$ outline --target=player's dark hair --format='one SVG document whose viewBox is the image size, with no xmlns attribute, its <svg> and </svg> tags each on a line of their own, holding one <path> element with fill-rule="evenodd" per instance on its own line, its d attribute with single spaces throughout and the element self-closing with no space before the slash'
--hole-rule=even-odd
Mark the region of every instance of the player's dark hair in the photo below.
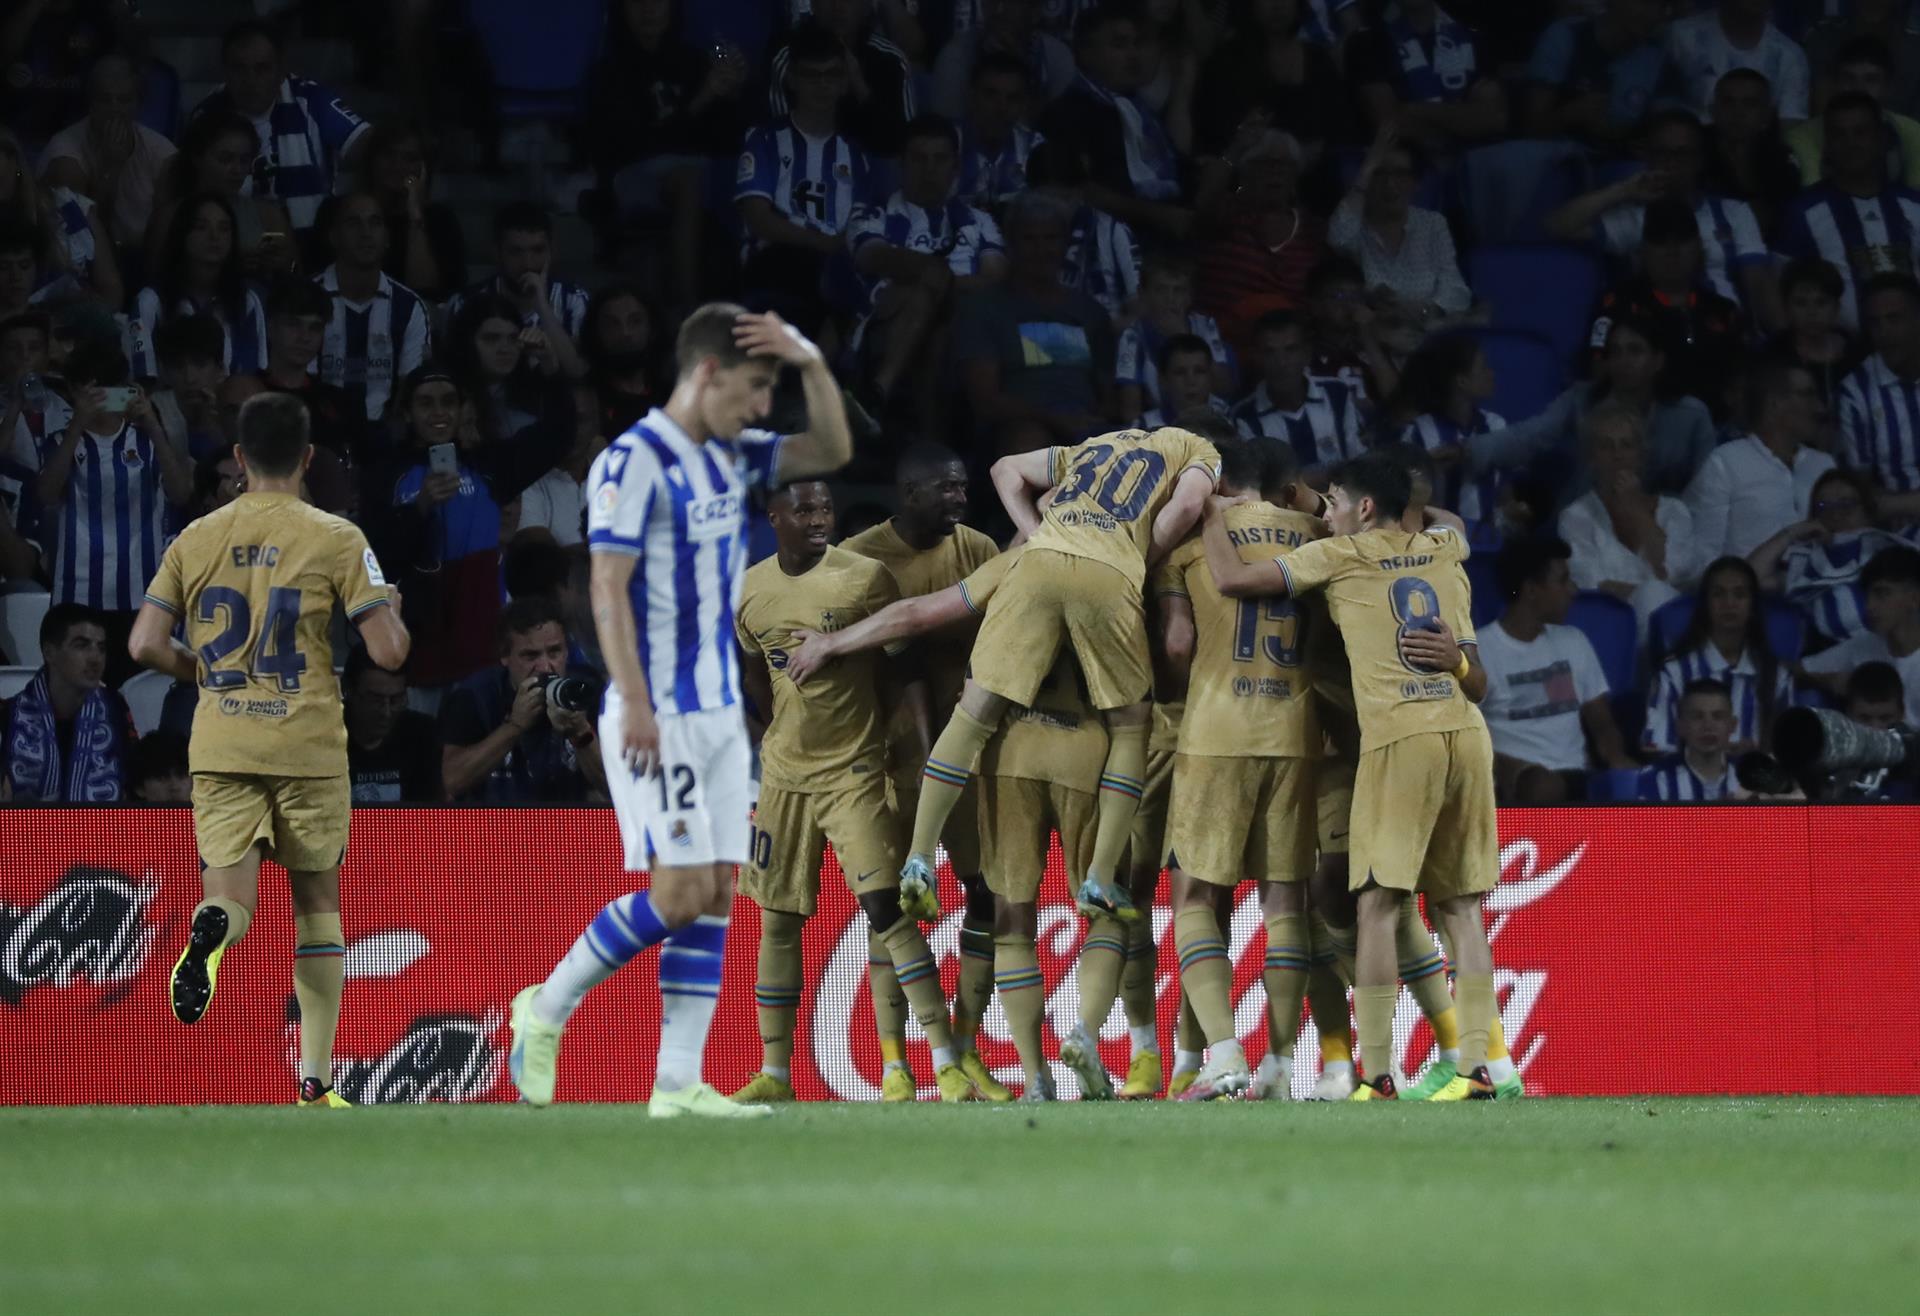
<svg viewBox="0 0 1920 1316">
<path fill-rule="evenodd" d="M 1780 278 L 1780 294 L 1783 301 L 1790 297 L 1800 287 L 1811 287 L 1835 301 L 1839 301 L 1844 294 L 1845 284 L 1841 276 L 1831 263 L 1817 257 L 1801 257 L 1789 262 L 1783 269 Z"/>
<path fill-rule="evenodd" d="M 405 664 L 398 670 L 389 669 L 376 662 L 370 652 L 364 645 L 356 644 L 349 651 L 342 678 L 342 689 L 349 694 L 355 690 L 361 677 L 371 671 L 377 671 L 385 674 L 404 677 Z"/>
<path fill-rule="evenodd" d="M 568 582 L 572 566 L 572 556 L 544 532 L 538 535 L 524 534 L 515 536 L 507 546 L 502 558 L 502 578 L 505 589 L 512 598 L 533 597 L 555 599 Z"/>
<path fill-rule="evenodd" d="M 1687 682 L 1682 691 L 1680 703 L 1683 707 L 1687 699 L 1697 696 L 1712 696 L 1726 700 L 1731 704 L 1732 697 L 1730 688 L 1725 682 L 1711 678 L 1697 678 Z"/>
<path fill-rule="evenodd" d="M 326 291 L 310 280 L 296 275 L 284 274 L 275 278 L 269 287 L 265 305 L 266 314 L 269 319 L 315 317 L 325 321 L 331 318 L 333 311 L 333 301 Z"/>
<path fill-rule="evenodd" d="M 1904 706 L 1904 686 L 1898 671 L 1893 665 L 1882 661 L 1863 663 L 1849 675 L 1844 687 L 1844 701 L 1848 704 L 1864 702 L 1881 703 L 1890 702 Z"/>
<path fill-rule="evenodd" d="M 1823 119 L 1829 122 L 1842 115 L 1849 113 L 1863 114 L 1877 122 L 1881 119 L 1882 111 L 1880 104 L 1868 93 L 1856 91 L 1838 92 L 1830 98 L 1823 111 Z"/>
<path fill-rule="evenodd" d="M 737 345 L 734 336 L 734 326 L 739 317 L 748 313 L 745 307 L 729 302 L 710 302 L 696 308 L 683 322 L 676 337 L 675 354 L 679 375 L 687 375 L 707 357 L 715 358 L 720 369 L 739 367 L 751 359 L 746 351 Z"/>
<path fill-rule="evenodd" d="M 247 400 L 240 409 L 238 424 L 238 444 L 250 470 L 268 478 L 284 478 L 297 474 L 310 441 L 310 417 L 304 402 L 297 395 L 282 393 L 264 393 Z"/>
<path fill-rule="evenodd" d="M 1305 295 L 1310 302 L 1333 288 L 1346 285 L 1358 285 L 1364 288 L 1366 281 L 1364 271 L 1358 262 L 1347 256 L 1337 254 L 1324 257 L 1310 274 L 1305 284 Z"/>
<path fill-rule="evenodd" d="M 553 229 L 552 217 L 546 209 L 535 202 L 522 200 L 505 203 L 495 212 L 493 228 L 496 245 L 510 232 L 533 232 L 551 236 Z"/>
<path fill-rule="evenodd" d="M 1255 445 L 1243 439 L 1231 438 L 1211 440 L 1220 458 L 1220 483 L 1238 492 L 1254 492 L 1263 489 L 1265 467 L 1261 456 L 1255 449 Z"/>
<path fill-rule="evenodd" d="M 243 42 L 257 38 L 266 40 L 278 55 L 283 50 L 279 35 L 272 25 L 257 19 L 243 19 L 230 24 L 224 31 L 221 42 L 221 55 L 223 60 L 230 54 L 233 48 Z"/>
<path fill-rule="evenodd" d="M 1187 431 L 1215 444 L 1240 441 L 1243 437 L 1230 418 L 1222 415 L 1208 407 L 1201 407 L 1188 410 L 1168 419 L 1170 425 Z"/>
<path fill-rule="evenodd" d="M 91 625 L 105 628 L 106 618 L 102 612 L 86 605 L 72 602 L 53 604 L 42 619 L 39 631 L 39 641 L 42 646 L 57 646 L 65 642 L 73 628 L 79 625 Z"/>
<path fill-rule="evenodd" d="M 960 148 L 960 142 L 958 130 L 950 119 L 935 113 L 923 113 L 916 116 L 905 126 L 903 143 L 922 139 L 942 141 L 950 147 L 957 156 Z"/>
<path fill-rule="evenodd" d="M 1888 292 L 1896 292 L 1906 296 L 1911 303 L 1920 304 L 1920 281 L 1911 274 L 1894 271 L 1887 271 L 1872 276 L 1860 286 L 1858 300 L 1862 308 L 1871 297 Z"/>
<path fill-rule="evenodd" d="M 900 486 L 943 475 L 952 464 L 959 464 L 965 468 L 964 459 L 953 449 L 940 442 L 922 439 L 914 441 L 904 448 L 896 462 L 895 471 L 896 483 Z"/>
<path fill-rule="evenodd" d="M 1881 583 L 1920 586 L 1920 550 L 1904 546 L 1894 546 L 1883 549 L 1867 562 L 1859 577 L 1859 585 L 1864 592 Z"/>
<path fill-rule="evenodd" d="M 1179 333 L 1169 336 L 1162 344 L 1155 363 L 1159 371 L 1165 373 L 1170 367 L 1170 363 L 1177 354 L 1198 354 L 1204 356 L 1211 366 L 1212 350 L 1203 338 L 1191 333 Z"/>
<path fill-rule="evenodd" d="M 786 43 L 787 47 L 789 76 L 796 65 L 803 63 L 821 63 L 841 60 L 846 53 L 846 46 L 838 35 L 810 16 L 795 24 Z"/>
<path fill-rule="evenodd" d="M 1330 484 L 1340 486 L 1354 500 L 1364 497 L 1370 498 L 1374 505 L 1376 519 L 1397 520 L 1404 515 L 1411 498 L 1412 480 L 1405 465 L 1389 456 L 1368 452 L 1340 464 L 1330 475 Z"/>
<path fill-rule="evenodd" d="M 998 75 L 1015 76 L 1031 90 L 1032 75 L 1026 61 L 1003 51 L 989 51 L 984 53 L 975 61 L 970 75 L 969 86 L 977 86 L 988 77 Z"/>
<path fill-rule="evenodd" d="M 1287 485 L 1297 482 L 1301 469 L 1297 452 L 1289 442 L 1253 440 L 1249 444 L 1259 456 L 1262 464 L 1262 491 L 1267 500 L 1277 502 L 1280 494 Z"/>
<path fill-rule="evenodd" d="M 153 331 L 152 340 L 156 358 L 163 367 L 175 368 L 194 362 L 224 362 L 226 344 L 225 331 L 216 318 L 206 312 L 167 320 Z"/>
<path fill-rule="evenodd" d="M 552 598 L 535 595 L 515 598 L 502 608 L 496 627 L 496 639 L 501 655 L 509 653 L 513 636 L 526 634 L 546 624 L 558 624 L 565 632 L 565 622 L 557 605 Z"/>
<path fill-rule="evenodd" d="M 137 797 L 139 787 L 154 780 L 187 775 L 189 771 L 188 740 L 177 732 L 154 730 L 138 737 L 125 751 L 125 774 L 129 794 Z"/>
<path fill-rule="evenodd" d="M 1669 198 L 1663 198 L 1647 204 L 1642 229 L 1642 245 L 1675 245 L 1683 243 L 1700 243 L 1698 220 L 1693 210 L 1685 202 Z"/>
<path fill-rule="evenodd" d="M 764 499 L 769 510 L 776 501 L 791 501 L 797 488 L 803 485 L 817 484 L 827 489 L 831 501 L 831 489 L 823 477 L 816 475 L 810 475 L 774 484 L 769 488 Z"/>
<path fill-rule="evenodd" d="M 1410 483 L 1424 479 L 1430 495 L 1437 488 L 1436 469 L 1430 453 L 1417 443 L 1400 441 L 1376 445 L 1371 451 L 1399 463 L 1409 474 Z M 1409 503 L 1413 500 L 1410 492 Z"/>
<path fill-rule="evenodd" d="M 128 383 L 130 370 L 126 356 L 117 345 L 90 340 L 79 343 L 69 352 L 62 372 L 69 385 L 78 388 L 90 386 L 113 387 Z"/>
<path fill-rule="evenodd" d="M 1509 541 L 1500 552 L 1496 565 L 1496 574 L 1503 596 L 1510 600 L 1515 599 L 1526 585 L 1544 579 L 1555 561 L 1570 561 L 1571 548 L 1564 540 L 1550 536 L 1535 536 Z"/>
</svg>

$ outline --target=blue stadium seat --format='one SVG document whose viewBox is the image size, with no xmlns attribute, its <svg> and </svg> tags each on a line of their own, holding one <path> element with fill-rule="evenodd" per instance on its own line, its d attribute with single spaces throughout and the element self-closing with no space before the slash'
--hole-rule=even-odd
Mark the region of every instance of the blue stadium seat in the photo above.
<svg viewBox="0 0 1920 1316">
<path fill-rule="evenodd" d="M 1603 273 L 1599 259 L 1588 249 L 1564 244 L 1537 243 L 1514 245 L 1477 246 L 1469 255 L 1467 277 L 1475 295 L 1490 304 L 1494 328 L 1530 332 L 1551 343 L 1562 366 L 1567 367 L 1582 352 L 1589 337 L 1593 309 L 1602 291 Z"/>
<path fill-rule="evenodd" d="M 1468 230 L 1474 243 L 1536 243 L 1550 240 L 1543 223 L 1547 215 L 1587 189 L 1588 167 L 1584 153 L 1577 145 L 1565 140 L 1526 139 L 1495 143 L 1473 149 L 1461 157 L 1460 190 Z"/>
<path fill-rule="evenodd" d="M 1566 620 L 1585 635 L 1596 653 L 1611 690 L 1618 692 L 1630 690 L 1635 686 L 1637 657 L 1636 617 L 1632 606 L 1610 594 L 1600 591 L 1582 591 L 1576 596 Z"/>
<path fill-rule="evenodd" d="M 1765 596 L 1762 601 L 1769 644 L 1780 662 L 1797 661 L 1805 649 L 1805 619 L 1793 605 L 1776 596 Z M 1656 610 L 1650 618 L 1650 647 L 1656 664 L 1673 653 L 1692 618 L 1695 600 L 1689 595 L 1672 600 Z"/>
<path fill-rule="evenodd" d="M 535 5 L 522 0 L 466 0 L 468 19 L 488 58 L 500 116 L 507 119 L 576 117 L 583 109 L 589 70 L 598 50 L 605 25 L 605 0 L 543 0 Z"/>
<path fill-rule="evenodd" d="M 1535 333 L 1483 327 L 1467 331 L 1479 342 L 1496 376 L 1496 391 L 1489 408 L 1513 423 L 1539 414 L 1564 389 L 1566 377 L 1564 361 L 1552 343 Z"/>
<path fill-rule="evenodd" d="M 1470 615 L 1476 630 L 1496 622 L 1504 611 L 1505 599 L 1500 589 L 1497 570 L 1497 555 L 1483 554 L 1477 550 L 1466 562 L 1466 572 L 1472 592 Z"/>
<path fill-rule="evenodd" d="M 1630 802 L 1638 798 L 1639 769 L 1603 769 L 1588 772 L 1588 803 Z"/>
<path fill-rule="evenodd" d="M 141 69 L 141 103 L 135 117 L 140 124 L 170 139 L 177 138 L 181 125 L 181 78 L 174 66 L 160 59 L 149 57 L 143 63 Z"/>
</svg>

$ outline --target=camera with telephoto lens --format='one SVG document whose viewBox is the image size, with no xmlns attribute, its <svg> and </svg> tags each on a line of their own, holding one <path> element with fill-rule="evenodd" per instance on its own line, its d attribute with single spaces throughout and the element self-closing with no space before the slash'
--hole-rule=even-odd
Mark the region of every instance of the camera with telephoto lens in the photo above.
<svg viewBox="0 0 1920 1316">
<path fill-rule="evenodd" d="M 1775 725 L 1773 754 L 1747 754 L 1737 766 L 1737 775 L 1743 787 L 1756 793 L 1780 794 L 1798 783 L 1809 799 L 1831 799 L 1860 774 L 1888 772 L 1907 778 L 1920 777 L 1920 734 L 1905 726 L 1882 730 L 1867 727 L 1839 712 L 1827 709 L 1793 708 L 1782 714 Z"/>
<path fill-rule="evenodd" d="M 599 683 L 581 677 L 562 675 L 542 675 L 536 678 L 536 684 L 545 694 L 549 707 L 561 711 L 586 713 L 596 709 L 600 695 Z"/>
</svg>

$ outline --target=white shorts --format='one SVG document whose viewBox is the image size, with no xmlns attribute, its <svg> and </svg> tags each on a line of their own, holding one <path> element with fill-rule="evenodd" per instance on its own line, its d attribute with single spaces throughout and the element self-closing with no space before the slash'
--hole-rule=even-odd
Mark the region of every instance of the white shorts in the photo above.
<svg viewBox="0 0 1920 1316">
<path fill-rule="evenodd" d="M 738 705 L 679 715 L 659 714 L 661 765 L 652 775 L 637 778 L 620 756 L 620 697 L 609 687 L 599 722 L 599 738 L 611 797 L 621 833 L 627 871 L 650 871 L 656 861 L 665 866 L 745 863 L 749 857 L 750 745 L 742 713 Z"/>
</svg>

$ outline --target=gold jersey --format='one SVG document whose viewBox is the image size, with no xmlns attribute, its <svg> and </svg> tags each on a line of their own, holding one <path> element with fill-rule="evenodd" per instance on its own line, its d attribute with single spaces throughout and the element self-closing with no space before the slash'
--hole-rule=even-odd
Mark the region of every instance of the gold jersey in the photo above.
<svg viewBox="0 0 1920 1316">
<path fill-rule="evenodd" d="M 1056 492 L 1029 544 L 1102 563 L 1124 574 L 1136 592 L 1144 590 L 1153 521 L 1188 468 L 1201 470 L 1217 483 L 1220 456 L 1204 438 L 1171 426 L 1152 432 L 1124 430 L 1090 439 L 1076 446 L 1049 449 L 1050 476 Z"/>
<path fill-rule="evenodd" d="M 1317 598 L 1226 598 L 1215 587 L 1199 535 L 1178 544 L 1156 575 L 1156 592 L 1187 597 L 1191 605 L 1196 633 L 1178 749 L 1182 754 L 1221 757 L 1318 757 L 1321 737 L 1305 652 L 1323 605 Z M 1324 532 L 1319 519 L 1261 502 L 1233 506 L 1224 514 L 1228 532 L 1244 562 L 1263 561 L 1319 538 Z"/>
<path fill-rule="evenodd" d="M 330 631 L 336 605 L 353 621 L 390 602 L 390 592 L 374 553 L 358 527 L 287 494 L 248 493 L 191 523 L 168 548 L 145 598 L 183 621 L 188 645 L 199 655 L 201 676 L 189 747 L 190 771 L 293 778 L 338 776 L 347 772 L 347 741 Z"/>
<path fill-rule="evenodd" d="M 879 611 L 899 597 L 892 575 L 876 561 L 830 546 L 820 560 L 800 576 L 787 575 L 773 556 L 751 567 L 744 576 L 735 632 L 743 649 L 765 658 L 775 702 L 761 748 L 763 781 L 800 792 L 846 786 L 854 774 L 882 771 L 884 743 L 879 691 L 881 655 L 871 651 L 835 660 L 800 688 L 784 673 L 795 630 L 836 631 Z M 897 653 L 905 645 L 893 645 L 886 652 Z"/>
<path fill-rule="evenodd" d="M 1462 645 L 1475 642 L 1470 613 L 1470 591 L 1463 565 L 1470 551 L 1464 539 L 1446 528 L 1412 532 L 1392 528 L 1321 539 L 1276 558 L 1296 598 L 1324 588 L 1349 661 L 1363 753 L 1419 733 L 1485 728 L 1481 715 L 1451 674 L 1414 669 L 1401 660 L 1400 635 L 1437 617 L 1445 619 Z"/>
<path fill-rule="evenodd" d="M 1176 751 L 1184 713 L 1184 702 L 1161 703 L 1157 701 L 1153 707 L 1148 747 L 1149 754 L 1170 754 Z"/>
<path fill-rule="evenodd" d="M 977 775 L 1049 782 L 1095 795 L 1108 748 L 1104 722 L 1088 699 L 1081 674 L 1070 647 L 1064 647 L 1029 707 L 1013 707 L 983 751 Z M 1017 547 L 1000 554 L 961 581 L 963 595 L 976 613 L 984 615 L 988 601 L 1021 552 Z"/>
</svg>

